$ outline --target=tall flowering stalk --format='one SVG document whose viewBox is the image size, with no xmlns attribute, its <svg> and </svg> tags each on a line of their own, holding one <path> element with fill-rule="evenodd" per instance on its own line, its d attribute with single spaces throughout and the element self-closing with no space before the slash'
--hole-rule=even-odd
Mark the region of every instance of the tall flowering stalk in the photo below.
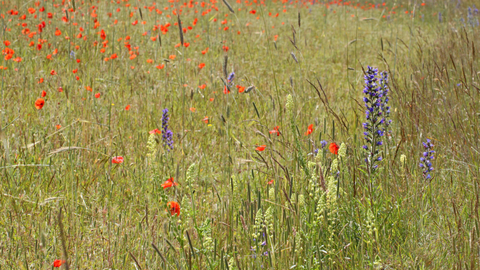
<svg viewBox="0 0 480 270">
<path fill-rule="evenodd" d="M 168 151 L 173 150 L 173 132 L 170 130 L 168 128 L 169 117 L 168 110 L 166 107 L 163 111 L 162 120 L 162 136 L 163 144 L 166 148 Z"/>
<path fill-rule="evenodd" d="M 363 125 L 364 131 L 364 137 L 366 141 L 366 145 L 363 146 L 367 154 L 366 160 L 369 175 L 375 172 L 378 167 L 376 163 L 382 160 L 382 155 L 380 148 L 383 144 L 382 138 L 388 131 L 388 127 L 391 122 L 388 118 L 390 113 L 390 108 L 388 105 L 388 76 L 386 72 L 382 72 L 381 77 L 378 77 L 378 69 L 369 66 L 365 76 L 365 87 L 364 91 L 365 96 L 363 100 L 366 108 L 366 121 Z"/>
<path fill-rule="evenodd" d="M 434 158 L 434 154 L 435 152 L 436 151 L 432 150 L 434 146 L 428 138 L 427 141 L 423 142 L 424 150 L 426 150 L 422 153 L 422 157 L 420 158 L 420 162 L 419 166 L 422 168 L 423 176 L 426 180 L 431 179 L 431 177 L 430 172 L 434 170 L 432 163 L 431 163 Z"/>
</svg>

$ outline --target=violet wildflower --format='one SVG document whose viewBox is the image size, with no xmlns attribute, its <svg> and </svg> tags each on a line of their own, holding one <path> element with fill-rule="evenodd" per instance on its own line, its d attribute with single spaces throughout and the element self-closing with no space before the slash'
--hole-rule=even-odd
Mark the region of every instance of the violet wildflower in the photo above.
<svg viewBox="0 0 480 270">
<path fill-rule="evenodd" d="M 475 5 L 473 5 L 473 9 L 470 7 L 468 7 L 467 17 L 467 21 L 470 26 L 472 27 L 479 26 L 479 22 L 477 18 L 473 17 L 478 14 L 478 9 L 476 9 Z"/>
<path fill-rule="evenodd" d="M 440 11 L 438 14 L 438 19 L 441 24 L 442 21 L 442 14 Z"/>
<path fill-rule="evenodd" d="M 368 69 L 365 76 L 364 75 L 366 85 L 364 91 L 365 96 L 363 99 L 366 109 L 366 121 L 363 125 L 366 143 L 363 147 L 367 153 L 367 157 L 365 160 L 367 164 L 369 174 L 374 172 L 379 167 L 375 163 L 382 160 L 382 156 L 380 152 L 379 146 L 383 145 L 382 137 L 388 132 L 388 127 L 391 121 L 387 119 L 390 112 L 390 108 L 388 105 L 388 77 L 386 72 L 383 72 L 380 78 L 378 78 L 378 69 L 368 66 Z"/>
<path fill-rule="evenodd" d="M 173 150 L 173 133 L 172 131 L 168 129 L 168 123 L 169 119 L 168 110 L 166 107 L 163 111 L 162 120 L 162 135 L 163 145 L 166 146 L 166 147 L 168 151 Z"/>
<path fill-rule="evenodd" d="M 423 141 L 424 152 L 422 153 L 422 157 L 420 158 L 420 162 L 419 166 L 422 168 L 423 176 L 426 180 L 431 179 L 431 177 L 430 172 L 434 170 L 432 163 L 433 158 L 434 160 L 434 155 L 435 151 L 433 150 L 432 150 L 434 145 L 433 145 L 429 139 L 426 140 L 428 141 L 424 142 Z"/>
<path fill-rule="evenodd" d="M 228 75 L 227 81 L 229 82 L 227 83 L 230 83 L 234 80 L 235 74 L 233 71 Z"/>
<path fill-rule="evenodd" d="M 327 141 L 323 140 L 321 141 L 320 142 L 322 149 L 325 147 L 326 147 L 327 143 Z"/>
</svg>

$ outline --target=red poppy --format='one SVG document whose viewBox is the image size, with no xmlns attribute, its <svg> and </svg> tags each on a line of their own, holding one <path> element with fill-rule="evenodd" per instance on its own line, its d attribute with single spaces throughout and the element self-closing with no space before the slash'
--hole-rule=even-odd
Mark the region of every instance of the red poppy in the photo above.
<svg viewBox="0 0 480 270">
<path fill-rule="evenodd" d="M 155 134 L 153 133 L 161 134 L 161 131 L 159 129 L 156 129 L 149 131 L 149 134 Z"/>
<path fill-rule="evenodd" d="M 271 180 L 266 184 L 270 185 L 274 183 L 274 179 Z"/>
<path fill-rule="evenodd" d="M 42 98 L 38 98 L 35 102 L 35 106 L 37 110 L 38 110 L 42 109 L 45 103 L 44 99 Z"/>
<path fill-rule="evenodd" d="M 125 110 L 128 110 L 126 111 L 130 110 L 130 105 L 127 105 L 125 108 Z"/>
<path fill-rule="evenodd" d="M 310 124 L 308 127 L 307 131 L 305 132 L 305 136 L 310 135 L 313 131 L 313 124 Z"/>
<path fill-rule="evenodd" d="M 177 202 L 171 201 L 167 203 L 168 208 L 169 206 L 169 210 L 171 214 L 172 215 L 178 214 L 176 215 L 179 216 L 180 214 L 180 206 Z"/>
<path fill-rule="evenodd" d="M 236 85 L 237 88 L 239 93 L 241 93 L 245 91 L 245 87 L 244 86 Z"/>
<path fill-rule="evenodd" d="M 279 127 L 280 126 L 276 126 L 275 128 L 274 126 L 274 129 L 269 131 L 270 134 L 277 134 L 277 136 L 280 136 Z"/>
<path fill-rule="evenodd" d="M 256 14 L 256 10 L 251 10 L 250 13 L 252 14 Z"/>
<path fill-rule="evenodd" d="M 49 73 L 52 75 L 56 75 L 57 74 L 55 70 L 53 70 Z"/>
<path fill-rule="evenodd" d="M 63 260 L 57 260 L 59 259 L 55 260 L 53 263 L 53 266 L 57 268 L 61 266 L 61 265 L 65 263 L 65 261 Z"/>
<path fill-rule="evenodd" d="M 208 116 L 205 116 L 205 118 L 201 120 L 205 123 L 208 124 L 209 123 L 209 119 Z"/>
<path fill-rule="evenodd" d="M 41 97 L 43 97 L 41 98 L 45 97 L 47 93 L 45 92 L 47 91 L 42 91 Z"/>
<path fill-rule="evenodd" d="M 329 151 L 334 154 L 337 155 L 338 155 L 338 151 L 339 147 L 336 143 L 332 142 L 329 146 Z"/>
<path fill-rule="evenodd" d="M 59 87 L 58 90 L 58 92 L 63 92 L 63 88 L 61 87 Z"/>
<path fill-rule="evenodd" d="M 258 151 L 264 151 L 266 147 L 266 145 L 262 145 L 258 147 L 255 149 Z"/>
<path fill-rule="evenodd" d="M 163 188 L 164 189 L 174 186 L 176 186 L 179 184 L 175 182 L 174 183 L 174 178 L 172 177 L 168 179 L 166 180 L 168 181 L 166 181 L 161 185 Z"/>
<path fill-rule="evenodd" d="M 101 93 L 100 95 L 100 93 L 96 93 L 95 96 L 95 98 L 98 98 L 96 99 L 100 98 Z"/>
<path fill-rule="evenodd" d="M 124 158 L 121 156 L 116 156 L 112 158 L 112 163 L 116 164 L 120 164 L 124 162 Z"/>
<path fill-rule="evenodd" d="M 224 93 L 225 94 L 229 94 L 230 92 L 230 90 L 226 87 L 228 86 L 224 86 L 223 94 Z"/>
<path fill-rule="evenodd" d="M 204 67 L 205 67 L 205 63 L 200 63 L 198 67 L 201 69 Z"/>
</svg>

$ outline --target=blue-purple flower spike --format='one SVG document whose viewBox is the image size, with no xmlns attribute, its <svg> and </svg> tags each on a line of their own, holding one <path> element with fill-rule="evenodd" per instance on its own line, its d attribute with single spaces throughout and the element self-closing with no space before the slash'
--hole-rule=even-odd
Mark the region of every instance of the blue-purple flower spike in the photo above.
<svg viewBox="0 0 480 270">
<path fill-rule="evenodd" d="M 383 144 L 382 138 L 385 134 L 389 134 L 388 128 L 391 122 L 388 118 L 390 113 L 390 108 L 388 104 L 389 99 L 388 96 L 388 74 L 384 71 L 379 78 L 378 73 L 378 69 L 368 66 L 365 77 L 365 87 L 363 91 L 365 96 L 363 99 L 366 109 L 366 122 L 363 124 L 364 132 L 363 132 L 366 143 L 363 147 L 367 153 L 366 163 L 370 173 L 373 173 L 378 167 L 375 163 L 382 160 L 382 157 L 379 149 Z"/>
<path fill-rule="evenodd" d="M 169 117 L 168 110 L 166 107 L 163 111 L 162 120 L 162 135 L 163 145 L 167 147 L 166 148 L 168 151 L 173 150 L 173 133 L 172 131 L 168 129 L 168 125 Z"/>
<path fill-rule="evenodd" d="M 423 151 L 422 156 L 420 159 L 420 163 L 419 165 L 422 169 L 423 176 L 426 180 L 431 179 L 431 177 L 430 172 L 434 169 L 432 164 L 432 160 L 434 159 L 435 150 L 432 150 L 434 146 L 428 138 L 427 141 L 423 142 L 424 152 Z"/>
<path fill-rule="evenodd" d="M 229 75 L 227 79 L 228 83 L 231 83 L 233 80 L 235 76 L 235 73 L 232 71 Z"/>
</svg>

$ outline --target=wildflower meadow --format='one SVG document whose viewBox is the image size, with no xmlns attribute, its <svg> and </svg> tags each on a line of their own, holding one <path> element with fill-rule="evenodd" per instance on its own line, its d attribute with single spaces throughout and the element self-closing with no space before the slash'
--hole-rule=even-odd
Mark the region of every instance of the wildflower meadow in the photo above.
<svg viewBox="0 0 480 270">
<path fill-rule="evenodd" d="M 478 0 L 369 0 L 365 1 L 271 0 L 3 0 L 0 6 L 0 269 L 476 269 L 480 269 L 480 17 Z"/>
</svg>

